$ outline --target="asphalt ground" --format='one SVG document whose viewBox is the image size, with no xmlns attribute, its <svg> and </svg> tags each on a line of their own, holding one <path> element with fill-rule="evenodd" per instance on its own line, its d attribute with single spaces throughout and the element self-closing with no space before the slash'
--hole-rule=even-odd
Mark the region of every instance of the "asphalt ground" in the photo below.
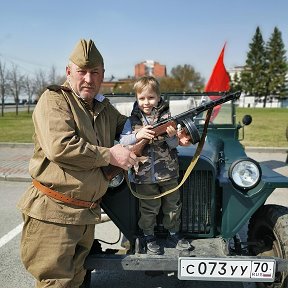
<svg viewBox="0 0 288 288">
<path fill-rule="evenodd" d="M 0 257 L 3 261 L 0 267 L 0 288 L 25 288 L 32 287 L 34 282 L 30 275 L 26 272 L 21 264 L 19 253 L 19 247 L 21 224 L 21 215 L 16 209 L 16 203 L 28 184 L 31 180 L 28 170 L 29 161 L 33 152 L 33 144 L 27 144 L 0 143 L 0 187 L 3 197 L 1 201 L 1 216 L 3 217 L 0 223 L 2 240 L 13 232 L 16 238 L 11 238 L 6 244 L 1 247 Z M 108 287 L 116 287 L 127 288 L 134 287 L 136 282 L 138 287 L 159 287 L 168 288 L 172 287 L 223 288 L 255 288 L 255 283 L 227 282 L 191 281 L 179 281 L 175 275 L 165 275 L 157 277 L 148 278 L 141 272 L 132 273 L 127 271 L 121 273 L 101 271 L 93 271 L 92 276 L 92 283 L 91 287 Z M 286 162 L 288 149 L 270 148 L 258 148 L 248 147 L 246 150 L 247 155 L 277 172 L 288 177 L 288 166 Z M 112 244 L 119 238 L 119 231 L 112 221 L 108 221 L 97 225 L 95 235 L 100 239 L 110 242 L 111 245 L 102 243 L 102 248 L 121 249 L 121 241 L 116 244 Z M 288 207 L 288 187 L 274 190 L 272 197 L 267 199 L 267 202 L 284 205 Z M 244 230 L 243 235 L 246 234 Z"/>
</svg>

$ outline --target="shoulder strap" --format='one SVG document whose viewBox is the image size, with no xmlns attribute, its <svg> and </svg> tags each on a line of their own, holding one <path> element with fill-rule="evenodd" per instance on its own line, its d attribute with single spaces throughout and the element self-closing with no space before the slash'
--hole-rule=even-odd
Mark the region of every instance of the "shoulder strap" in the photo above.
<svg viewBox="0 0 288 288">
<path fill-rule="evenodd" d="M 73 91 L 68 87 L 60 85 L 51 85 L 46 88 L 49 89 L 49 90 L 52 91 L 58 92 L 59 90 L 63 90 L 68 92 Z"/>
</svg>

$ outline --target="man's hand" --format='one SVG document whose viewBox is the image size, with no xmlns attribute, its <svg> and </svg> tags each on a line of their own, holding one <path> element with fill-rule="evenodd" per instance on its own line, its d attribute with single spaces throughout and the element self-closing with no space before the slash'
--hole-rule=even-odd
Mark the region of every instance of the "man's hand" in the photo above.
<svg viewBox="0 0 288 288">
<path fill-rule="evenodd" d="M 143 127 L 136 133 L 136 139 L 139 140 L 146 139 L 150 140 L 154 138 L 155 132 L 150 129 L 154 127 L 152 125 L 148 125 Z"/>
<path fill-rule="evenodd" d="M 179 139 L 179 145 L 182 146 L 188 146 L 192 144 L 190 141 L 191 139 L 190 135 L 187 135 L 184 129 L 182 129 L 178 131 L 177 134 L 177 135 Z"/>
<path fill-rule="evenodd" d="M 117 144 L 109 149 L 110 151 L 110 164 L 117 166 L 125 170 L 127 170 L 129 169 L 136 164 L 137 158 L 137 156 L 132 152 L 130 150 L 119 144 Z"/>
</svg>

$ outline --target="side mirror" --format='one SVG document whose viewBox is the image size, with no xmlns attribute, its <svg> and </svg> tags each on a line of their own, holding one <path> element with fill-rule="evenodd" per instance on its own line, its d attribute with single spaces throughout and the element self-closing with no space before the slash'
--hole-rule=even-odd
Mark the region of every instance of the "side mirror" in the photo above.
<svg viewBox="0 0 288 288">
<path fill-rule="evenodd" d="M 240 138 L 237 140 L 241 141 L 244 140 L 244 126 L 247 126 L 251 124 L 252 122 L 252 116 L 250 115 L 244 115 L 242 119 L 242 121 L 243 127 L 240 123 L 240 121 L 237 127 L 238 130 L 242 128 L 243 128 L 242 131 L 242 136 L 241 140 Z"/>
<path fill-rule="evenodd" d="M 252 122 L 252 116 L 250 115 L 244 115 L 242 121 L 243 125 L 247 126 L 251 124 Z"/>
</svg>

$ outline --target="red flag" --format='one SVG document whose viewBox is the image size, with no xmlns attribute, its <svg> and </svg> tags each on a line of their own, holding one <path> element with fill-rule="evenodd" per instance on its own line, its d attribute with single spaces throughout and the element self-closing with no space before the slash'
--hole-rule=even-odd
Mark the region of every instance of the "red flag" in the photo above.
<svg viewBox="0 0 288 288">
<path fill-rule="evenodd" d="M 206 92 L 219 91 L 223 92 L 225 91 L 229 91 L 230 87 L 230 80 L 228 72 L 227 72 L 223 62 L 224 54 L 226 43 L 225 43 L 220 54 L 212 72 L 212 73 L 208 82 L 206 85 L 205 90 Z M 212 122 L 220 111 L 221 105 L 217 105 L 219 106 L 214 107 L 210 120 Z M 220 98 L 222 96 L 210 96 L 210 99 L 213 100 Z"/>
</svg>

